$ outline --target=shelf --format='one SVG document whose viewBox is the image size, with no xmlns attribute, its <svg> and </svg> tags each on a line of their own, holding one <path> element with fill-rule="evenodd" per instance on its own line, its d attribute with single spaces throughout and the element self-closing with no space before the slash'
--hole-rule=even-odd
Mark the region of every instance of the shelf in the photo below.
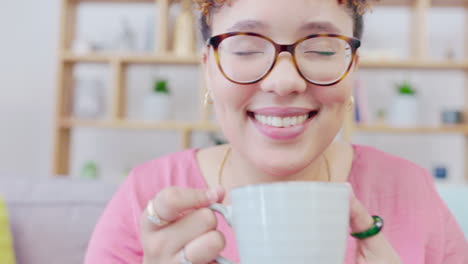
<svg viewBox="0 0 468 264">
<path fill-rule="evenodd" d="M 432 6 L 439 7 L 468 7 L 468 0 L 432 0 Z"/>
<path fill-rule="evenodd" d="M 126 129 L 143 130 L 189 130 L 212 131 L 219 131 L 220 129 L 217 124 L 211 123 L 192 122 L 180 121 L 170 121 L 160 122 L 144 121 L 122 120 L 87 120 L 73 119 L 63 119 L 60 126 L 67 128 L 79 127 L 98 128 Z M 383 125 L 357 125 L 354 129 L 359 132 L 390 133 L 455 133 L 468 134 L 468 125 L 458 125 L 434 127 L 425 126 L 409 127 L 394 127 Z"/>
<path fill-rule="evenodd" d="M 142 121 L 118 120 L 91 120 L 69 119 L 65 119 L 60 122 L 62 127 L 67 128 L 81 127 L 94 128 L 119 129 L 144 130 L 179 130 L 183 131 L 188 130 L 213 131 L 219 131 L 217 124 L 196 122 L 176 121 L 166 121 L 162 122 Z"/>
<path fill-rule="evenodd" d="M 84 3 L 154 3 L 158 0 L 67 0 L 71 2 Z M 381 0 L 375 3 L 378 6 L 410 6 L 414 4 L 416 0 Z M 445 6 L 462 7 L 467 5 L 468 1 L 466 0 L 432 0 L 432 6 Z M 172 3 L 172 0 L 168 1 Z"/>
<path fill-rule="evenodd" d="M 199 64 L 201 59 L 196 55 L 184 57 L 178 57 L 171 54 L 156 55 L 152 54 L 138 54 L 134 55 L 130 54 L 98 54 L 100 53 L 81 55 L 77 55 L 70 53 L 65 53 L 62 57 L 63 61 L 71 63 L 110 63 L 115 61 L 120 62 L 124 64 L 180 64 L 195 65 Z"/>
<path fill-rule="evenodd" d="M 359 67 L 367 69 L 371 68 L 394 69 L 405 69 L 438 70 L 468 70 L 468 61 L 434 61 L 426 60 L 428 61 L 408 60 L 407 61 L 401 60 L 402 61 L 394 60 L 396 61 L 386 60 L 362 59 L 360 63 Z"/>
<path fill-rule="evenodd" d="M 177 64 L 196 65 L 200 63 L 201 58 L 195 55 L 187 57 L 179 57 L 169 54 L 162 55 L 146 54 L 133 55 L 117 54 L 98 54 L 77 55 L 69 53 L 65 53 L 62 57 L 63 61 L 71 63 L 109 63 L 117 61 L 126 64 Z M 413 69 L 456 70 L 468 70 L 468 61 L 425 61 L 409 60 L 405 61 L 377 60 L 363 59 L 360 63 L 360 67 L 366 69 L 372 68 L 391 69 Z"/>
<path fill-rule="evenodd" d="M 155 3 L 155 0 L 68 0 L 69 2 L 74 3 L 127 3 L 131 4 L 136 3 Z"/>
<path fill-rule="evenodd" d="M 410 6 L 414 4 L 415 2 L 415 0 L 381 0 L 379 1 L 374 1 L 375 4 L 373 5 L 378 6 Z"/>
<path fill-rule="evenodd" d="M 440 134 L 449 133 L 453 133 L 468 134 L 468 125 L 457 125 L 434 127 L 426 126 L 404 127 L 394 127 L 383 125 L 357 125 L 354 129 L 358 132 L 362 132 L 385 133 L 424 133 L 428 134 L 433 133 L 433 134 L 442 133 Z"/>
<path fill-rule="evenodd" d="M 158 0 L 67 0 L 71 2 L 82 3 L 137 3 L 154 3 Z M 442 6 L 461 7 L 466 6 L 468 2 L 467 0 L 432 0 L 432 6 Z M 416 0 L 381 0 L 376 3 L 377 6 L 410 6 L 414 4 Z M 173 3 L 173 0 L 168 1 Z"/>
<path fill-rule="evenodd" d="M 464 7 L 468 6 L 468 0 L 432 0 L 431 2 L 431 6 L 436 7 Z M 408 7 L 413 6 L 416 4 L 417 0 L 381 0 L 377 2 L 376 1 L 375 6 L 406 6 Z"/>
<path fill-rule="evenodd" d="M 170 12 L 171 4 L 179 0 L 59 0 L 62 2 L 60 38 L 57 85 L 56 119 L 59 125 L 55 127 L 53 162 L 54 175 L 65 175 L 69 173 L 71 154 L 72 131 L 76 128 L 81 128 L 119 130 L 171 131 L 180 134 L 182 148 L 187 148 L 191 146 L 191 133 L 195 131 L 206 132 L 220 132 L 219 126 L 210 122 L 197 121 L 189 122 L 180 121 L 150 122 L 112 118 L 121 117 L 126 108 L 125 101 L 126 92 L 128 88 L 126 66 L 138 64 L 147 65 L 187 65 L 199 67 L 201 59 L 199 54 L 183 57 L 178 57 L 171 53 L 169 45 L 171 37 L 172 12 Z M 158 28 L 155 40 L 158 51 L 123 53 L 104 51 L 81 55 L 75 54 L 69 49 L 64 48 L 72 46 L 74 36 L 77 29 L 77 12 L 81 3 L 86 5 L 105 4 L 112 8 L 111 4 L 134 4 L 151 5 L 156 16 L 154 26 Z M 420 59 L 416 60 L 412 59 L 387 61 L 381 60 L 372 60 L 372 57 L 361 57 L 360 68 L 374 70 L 398 69 L 403 71 L 414 70 L 448 70 L 465 71 L 466 79 L 468 78 L 468 58 L 464 61 L 437 61 L 422 56 L 428 53 L 428 29 L 431 12 L 431 7 L 468 8 L 468 0 L 376 0 L 374 9 L 385 7 L 404 9 L 412 14 L 407 26 L 411 28 L 410 45 L 411 54 Z M 112 113 L 108 120 L 84 120 L 76 118 L 62 118 L 63 112 L 73 100 L 74 95 L 70 89 L 66 89 L 73 80 L 73 66 L 80 63 L 102 64 L 110 66 L 113 77 Z M 360 125 L 353 128 L 357 132 L 402 134 L 407 133 L 416 135 L 444 133 L 452 133 L 456 135 L 468 135 L 468 124 L 466 125 L 433 127 L 425 126 L 406 128 L 398 128 L 386 126 Z M 211 112 L 204 109 L 199 120 L 208 120 Z M 205 92 L 201 88 L 206 84 L 200 83 L 200 96 Z M 350 129 L 352 133 L 353 125 L 346 124 Z M 166 53 L 160 55 L 159 51 Z"/>
</svg>

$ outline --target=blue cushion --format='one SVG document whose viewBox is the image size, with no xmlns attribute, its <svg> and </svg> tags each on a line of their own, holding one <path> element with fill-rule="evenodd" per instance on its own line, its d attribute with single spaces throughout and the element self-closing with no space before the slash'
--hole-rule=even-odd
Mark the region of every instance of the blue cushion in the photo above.
<svg viewBox="0 0 468 264">
<path fill-rule="evenodd" d="M 437 188 L 441 197 L 446 203 L 449 208 L 454 215 L 461 227 L 464 232 L 466 237 L 468 237 L 468 185 L 457 185 L 437 184 Z"/>
</svg>

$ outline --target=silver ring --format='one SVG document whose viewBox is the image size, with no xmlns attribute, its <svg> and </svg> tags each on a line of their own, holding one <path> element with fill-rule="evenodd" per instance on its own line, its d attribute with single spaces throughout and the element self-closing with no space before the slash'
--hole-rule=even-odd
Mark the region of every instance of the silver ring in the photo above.
<svg viewBox="0 0 468 264">
<path fill-rule="evenodd" d="M 161 219 L 156 212 L 154 208 L 153 202 L 151 199 L 148 203 L 146 210 L 147 210 L 147 219 L 152 223 L 160 227 L 168 224 L 168 222 L 164 220 Z"/>
<path fill-rule="evenodd" d="M 180 256 L 181 254 L 181 258 L 182 264 L 192 264 L 192 262 L 190 262 L 190 261 L 186 259 L 185 253 L 185 249 L 184 247 L 181 251 Z"/>
</svg>

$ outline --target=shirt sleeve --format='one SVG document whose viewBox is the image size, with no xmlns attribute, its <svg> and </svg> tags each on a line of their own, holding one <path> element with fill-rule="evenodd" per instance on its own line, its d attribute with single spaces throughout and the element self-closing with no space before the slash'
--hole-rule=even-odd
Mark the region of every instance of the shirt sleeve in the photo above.
<svg viewBox="0 0 468 264">
<path fill-rule="evenodd" d="M 461 228 L 445 203 L 437 194 L 437 201 L 441 208 L 442 217 L 443 221 L 444 237 L 444 246 L 443 259 L 442 263 L 464 264 L 468 264 L 468 243 L 465 237 Z"/>
<path fill-rule="evenodd" d="M 142 207 L 143 199 L 138 199 L 137 191 L 135 187 L 134 176 L 133 170 L 129 176 L 119 188 L 105 209 L 94 229 L 90 242 L 89 242 L 84 264 L 114 264 L 141 263 L 143 254 L 140 241 L 139 226 L 140 216 L 143 210 Z"/>
<path fill-rule="evenodd" d="M 429 242 L 430 245 L 426 247 L 429 251 L 426 257 L 426 263 L 431 264 L 468 264 L 468 243 L 460 226 L 446 204 L 440 196 L 430 175 L 424 171 L 425 181 L 429 191 L 427 200 L 430 208 L 432 210 L 430 215 L 435 216 L 434 212 L 438 212 L 439 220 L 432 222 L 441 226 L 432 226 L 430 231 L 433 231 L 430 235 Z M 431 251 L 438 251 L 438 257 L 434 258 Z"/>
<path fill-rule="evenodd" d="M 441 200 L 444 223 L 445 235 L 444 248 L 443 263 L 464 264 L 468 264 L 468 243 L 459 225 L 445 204 Z"/>
</svg>

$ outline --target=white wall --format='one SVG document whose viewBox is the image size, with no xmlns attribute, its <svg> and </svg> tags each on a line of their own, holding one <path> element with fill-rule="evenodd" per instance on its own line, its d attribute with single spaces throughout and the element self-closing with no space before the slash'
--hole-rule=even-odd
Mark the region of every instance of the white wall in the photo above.
<svg viewBox="0 0 468 264">
<path fill-rule="evenodd" d="M 38 177 L 48 175 L 49 169 L 51 145 L 52 119 L 53 115 L 56 66 L 58 17 L 58 0 L 40 1 L 14 0 L 0 0 L 0 120 L 0 177 Z"/>
<path fill-rule="evenodd" d="M 59 0 L 38 1 L 26 0 L 0 0 L 0 65 L 0 177 L 46 177 L 50 172 L 55 94 Z M 180 144 L 178 135 L 170 132 L 80 129 L 75 130 L 73 134 L 71 171 L 74 176 L 78 175 L 85 160 L 98 160 L 104 179 L 119 181 L 129 168 L 143 161 L 177 150 Z M 438 113 L 442 108 L 463 106 L 464 76 L 462 72 L 364 70 L 360 75 L 365 82 L 370 98 L 369 105 L 372 111 L 382 107 L 388 107 L 388 99 L 393 93 L 392 83 L 408 78 L 414 82 L 420 93 L 424 114 L 420 122 L 430 125 L 438 124 Z M 410 159 L 429 169 L 439 163 L 448 166 L 453 181 L 459 181 L 463 173 L 464 138 L 460 136 L 440 135 L 435 136 L 362 134 L 356 135 L 355 142 L 376 146 L 384 150 Z M 142 99 L 147 92 L 153 79 L 157 77 L 167 77 L 175 96 L 175 105 L 181 110 L 174 114 L 177 119 L 191 120 L 199 116 L 193 110 L 201 103 L 197 93 L 199 73 L 194 66 L 134 66 L 129 69 L 127 87 L 130 87 L 127 113 L 130 118 L 138 117 Z M 137 30 L 138 48 L 146 46 L 147 25 L 153 11 L 149 5 L 114 5 L 111 10 L 104 5 L 88 5 L 79 9 L 78 35 L 110 45 L 115 39 L 121 17 L 128 17 L 131 26 Z M 391 8 L 381 11 L 376 11 L 367 18 L 365 41 L 364 47 L 393 47 L 396 53 L 406 56 L 410 52 L 407 48 L 409 12 L 401 8 Z M 463 13 L 455 9 L 442 9 L 431 12 L 431 52 L 435 58 L 442 58 L 448 44 L 452 45 L 458 58 L 463 56 L 463 19 Z M 110 69 L 103 65 L 82 65 L 76 69 L 76 74 L 82 76 L 101 75 L 105 83 L 110 87 Z M 209 145 L 206 137 L 197 133 L 195 146 Z"/>
</svg>

